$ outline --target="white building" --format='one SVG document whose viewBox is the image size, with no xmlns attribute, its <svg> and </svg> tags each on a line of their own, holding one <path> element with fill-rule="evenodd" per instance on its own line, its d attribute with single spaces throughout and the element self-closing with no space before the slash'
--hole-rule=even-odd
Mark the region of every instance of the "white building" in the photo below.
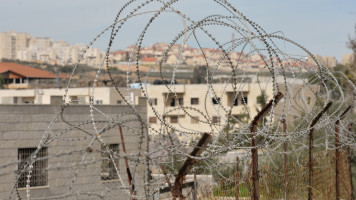
<svg viewBox="0 0 356 200">
<path fill-rule="evenodd" d="M 10 32 L 1 32 L 0 35 L 0 59 L 4 58 L 7 59 L 17 59 L 17 57 L 22 56 L 23 50 L 24 50 L 29 47 L 30 37 L 31 36 L 27 33 L 17 33 L 13 31 L 8 31 Z"/>
<path fill-rule="evenodd" d="M 65 92 L 65 88 L 50 88 L 46 89 L 4 89 L 0 90 L 0 104 L 42 104 L 61 105 Z M 103 87 L 98 87 L 93 90 L 92 86 L 87 88 L 69 88 L 66 100 L 67 103 L 71 101 L 74 104 L 89 104 L 90 96 L 94 95 L 94 104 L 115 105 L 124 105 L 125 103 L 124 99 L 118 94 L 115 88 Z M 128 102 L 133 102 L 134 105 L 138 105 L 140 100 L 140 90 L 136 89 L 132 89 L 128 92 L 126 88 L 120 88 L 120 91 Z"/>
<path fill-rule="evenodd" d="M 263 93 L 265 94 L 266 103 L 273 98 L 273 85 L 271 80 L 261 78 L 260 83 L 254 82 L 237 84 L 235 90 L 231 84 L 216 84 L 208 85 L 204 84 L 174 85 L 168 87 L 165 85 L 154 85 L 147 87 L 147 91 L 145 92 L 150 100 L 151 105 L 147 104 L 147 119 L 151 126 L 151 135 L 160 132 L 172 131 L 173 128 L 181 132 L 193 133 L 202 132 L 218 132 L 222 130 L 230 119 L 239 120 L 245 124 L 250 122 L 262 107 L 259 103 Z M 278 85 L 280 90 L 285 96 L 277 106 L 273 114 L 279 118 L 283 114 L 287 114 L 287 120 L 293 120 L 295 116 L 300 115 L 300 111 L 304 111 L 312 108 L 316 100 L 316 92 L 319 90 L 317 85 L 311 85 L 303 84 L 303 80 L 290 80 L 287 94 L 282 80 L 278 80 Z M 286 107 L 290 109 L 287 113 Z M 163 125 L 166 122 L 167 126 Z"/>
<path fill-rule="evenodd" d="M 86 45 L 82 44 L 78 44 L 72 45 L 62 40 L 54 41 L 50 38 L 44 37 L 32 37 L 27 33 L 18 33 L 11 31 L 7 32 L 0 32 L 0 60 L 2 58 L 15 60 L 16 59 L 24 61 L 37 62 L 50 64 L 54 65 L 69 65 L 76 64 L 82 53 L 87 49 Z M 91 66 L 96 67 L 100 66 L 104 58 L 104 54 L 97 48 L 89 48 L 81 61 L 81 64 L 85 64 Z"/>
</svg>

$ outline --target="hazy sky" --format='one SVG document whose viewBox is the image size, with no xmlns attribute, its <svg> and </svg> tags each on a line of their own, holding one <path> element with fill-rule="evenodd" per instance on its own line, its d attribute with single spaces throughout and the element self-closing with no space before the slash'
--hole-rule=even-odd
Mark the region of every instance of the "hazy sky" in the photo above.
<svg viewBox="0 0 356 200">
<path fill-rule="evenodd" d="M 354 25 L 356 22 L 356 0 L 237 0 L 229 0 L 232 4 L 246 16 L 259 24 L 268 32 L 283 31 L 285 36 L 298 42 L 316 54 L 336 56 L 339 61 L 344 54 L 352 52 L 345 46 L 349 36 L 354 36 Z M 50 37 L 56 40 L 65 40 L 72 44 L 77 43 L 83 43 L 87 44 L 94 37 L 104 28 L 112 23 L 117 12 L 126 0 L 0 0 L 0 32 L 5 32 L 12 30 L 19 32 L 27 32 L 34 36 Z M 185 0 L 186 3 L 182 5 L 187 12 L 197 16 L 201 15 L 212 14 L 216 11 L 212 0 Z M 124 35 L 128 38 L 135 33 L 141 25 L 133 21 L 130 31 L 118 33 Z M 163 19 L 162 24 L 161 34 L 168 30 L 174 30 L 176 26 L 174 23 L 165 23 Z M 133 40 L 123 40 L 115 49 L 123 49 L 125 46 L 133 44 Z M 97 46 L 104 50 L 107 43 L 107 39 L 103 39 L 98 42 Z M 219 34 L 218 30 L 215 34 Z"/>
</svg>

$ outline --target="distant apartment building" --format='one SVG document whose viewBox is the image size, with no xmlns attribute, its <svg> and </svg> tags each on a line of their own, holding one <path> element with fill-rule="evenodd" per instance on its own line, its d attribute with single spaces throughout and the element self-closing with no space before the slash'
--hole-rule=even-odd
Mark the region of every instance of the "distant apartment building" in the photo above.
<svg viewBox="0 0 356 200">
<path fill-rule="evenodd" d="M 128 52 L 123 50 L 117 50 L 119 51 L 110 52 L 109 58 L 112 63 L 115 64 L 119 62 L 127 61 L 128 59 Z"/>
<path fill-rule="evenodd" d="M 175 128 L 180 131 L 193 132 L 208 132 L 221 130 L 226 124 L 230 116 L 242 121 L 249 122 L 257 114 L 257 110 L 263 106 L 259 104 L 263 92 L 267 103 L 273 96 L 273 84 L 270 82 L 265 82 L 259 83 L 255 82 L 237 84 L 235 90 L 231 84 L 216 84 L 208 85 L 204 84 L 176 85 L 169 86 L 169 90 L 166 85 L 154 85 L 147 87 L 147 91 L 152 107 L 148 103 L 147 114 L 147 119 L 153 130 L 149 133 L 154 134 L 161 131 L 169 131 L 162 127 L 162 119 L 170 126 Z M 315 85 L 307 87 L 302 80 L 294 81 L 290 80 L 287 94 L 276 108 L 274 115 L 279 117 L 283 114 L 288 113 L 287 120 L 294 120 L 295 117 L 299 116 L 302 112 L 312 108 L 316 101 L 316 93 L 319 87 Z M 278 84 L 282 93 L 286 94 L 284 85 L 281 80 Z"/>
<path fill-rule="evenodd" d="M 50 64 L 55 65 L 72 65 L 77 63 L 79 59 L 83 52 L 87 49 L 87 51 L 81 60 L 81 64 L 85 64 L 90 66 L 97 67 L 101 65 L 104 57 L 104 54 L 97 48 L 88 48 L 83 44 L 79 44 L 71 45 L 63 40 L 54 41 L 50 38 L 46 37 L 32 37 L 27 33 L 17 33 L 12 31 L 0 33 L 0 59 L 5 59 L 18 60 Z"/>
<path fill-rule="evenodd" d="M 342 58 L 340 62 L 340 64 L 344 65 L 348 65 L 353 63 L 355 58 L 353 54 L 345 54 Z"/>
<path fill-rule="evenodd" d="M 333 67 L 335 67 L 337 65 L 337 61 L 335 57 L 333 56 L 326 56 L 314 55 L 315 58 L 322 64 L 330 68 Z M 314 65 L 316 64 L 314 60 L 310 57 L 308 57 L 308 62 L 314 64 Z"/>
<path fill-rule="evenodd" d="M 119 88 L 120 92 L 124 95 L 124 99 L 119 95 L 115 88 L 111 87 L 96 87 L 94 90 L 91 86 L 86 88 L 70 88 L 67 94 L 66 103 L 70 102 L 73 104 L 77 104 L 88 105 L 90 101 L 90 96 L 94 96 L 93 103 L 96 105 L 126 105 L 125 100 L 126 100 L 134 105 L 143 104 L 140 100 L 141 92 L 139 89 L 132 89 L 128 92 L 126 88 Z M 4 89 L 0 90 L 0 104 L 34 104 L 57 105 L 61 105 L 63 101 L 63 96 L 65 93 L 65 88 L 44 88 L 42 89 L 36 88 L 34 89 Z"/>
<path fill-rule="evenodd" d="M 23 51 L 29 47 L 30 41 L 30 34 L 26 33 L 17 33 L 13 31 L 8 31 L 10 32 L 1 32 L 0 35 L 0 59 L 16 59 L 19 57 L 23 56 Z"/>
</svg>

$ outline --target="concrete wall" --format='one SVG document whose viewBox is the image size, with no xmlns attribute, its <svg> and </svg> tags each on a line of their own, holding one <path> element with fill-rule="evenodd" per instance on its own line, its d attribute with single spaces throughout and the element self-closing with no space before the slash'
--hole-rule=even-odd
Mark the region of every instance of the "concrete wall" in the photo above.
<svg viewBox="0 0 356 200">
<path fill-rule="evenodd" d="M 30 193 L 31 197 L 37 197 L 41 199 L 49 199 L 58 195 L 61 199 L 98 199 L 101 197 L 104 199 L 129 199 L 128 195 L 122 188 L 120 180 L 101 181 L 101 145 L 98 141 L 93 140 L 95 131 L 90 120 L 90 110 L 88 106 L 75 106 L 65 109 L 63 116 L 65 120 L 79 127 L 74 128 L 66 124 L 60 119 L 55 120 L 50 129 L 48 128 L 55 115 L 61 109 L 57 106 L 41 105 L 0 105 L 0 199 L 8 199 L 12 188 L 15 184 L 16 172 L 18 169 L 18 148 L 34 148 L 38 146 L 41 140 L 46 141 L 50 141 L 47 146 L 48 150 L 48 185 L 39 187 L 34 187 L 30 189 Z M 129 114 L 121 115 L 124 113 L 132 113 L 128 106 L 107 106 L 97 106 L 98 111 L 93 111 L 96 124 L 97 130 L 102 130 L 107 124 L 106 131 L 102 133 L 102 139 L 107 144 L 119 144 L 119 156 L 124 156 L 123 152 L 117 123 L 122 124 L 126 148 L 129 159 L 143 159 L 137 155 L 145 147 L 145 139 L 141 140 L 141 127 L 139 122 L 134 114 Z M 134 172 L 135 162 L 129 162 L 139 195 L 143 193 L 142 181 L 145 174 L 143 165 L 138 164 Z M 120 176 L 123 180 L 123 183 L 128 186 L 127 176 L 124 161 L 121 157 L 119 164 Z M 146 120 L 146 107 L 135 107 L 142 118 Z M 23 188 L 19 190 L 19 194 L 22 198 L 26 198 L 26 190 Z M 16 199 L 15 191 L 11 196 L 11 199 Z M 88 132 L 88 133 L 78 130 L 78 128 Z M 113 118 L 113 123 L 108 122 Z M 46 129 L 51 131 L 46 134 Z M 138 148 L 141 143 L 141 150 Z"/>
</svg>

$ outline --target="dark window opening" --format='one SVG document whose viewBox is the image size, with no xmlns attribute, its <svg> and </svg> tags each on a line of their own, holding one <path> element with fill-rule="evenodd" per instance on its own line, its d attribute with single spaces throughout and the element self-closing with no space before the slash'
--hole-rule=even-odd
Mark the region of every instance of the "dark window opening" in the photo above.
<svg viewBox="0 0 356 200">
<path fill-rule="evenodd" d="M 48 159 L 46 159 L 47 155 L 48 155 L 47 150 L 47 148 L 41 148 L 36 155 L 36 159 L 33 165 L 32 171 L 30 179 L 30 184 L 29 182 L 30 187 L 43 186 L 49 185 L 48 184 L 48 173 L 47 169 L 48 165 Z M 21 173 L 21 174 L 18 181 L 18 188 L 22 188 L 26 187 L 28 176 L 29 166 L 25 166 L 28 162 L 28 160 L 31 156 L 36 150 L 38 148 L 22 148 L 18 149 L 18 162 L 19 160 L 18 168 L 18 172 Z"/>
<path fill-rule="evenodd" d="M 170 119 L 170 123 L 178 123 L 178 116 L 171 116 Z"/>
<path fill-rule="evenodd" d="M 183 106 L 184 104 L 183 98 L 178 98 L 178 101 L 179 105 Z"/>
<path fill-rule="evenodd" d="M 237 96 L 234 100 L 233 98 L 233 106 L 238 106 L 238 100 Z"/>
<path fill-rule="evenodd" d="M 220 102 L 220 98 L 212 98 L 212 103 L 215 104 L 219 104 Z"/>
<path fill-rule="evenodd" d="M 156 123 L 157 121 L 157 117 L 149 117 L 149 123 Z"/>
<path fill-rule="evenodd" d="M 212 118 L 212 122 L 215 123 L 219 123 L 220 121 L 220 117 L 216 116 L 213 116 Z"/>
<path fill-rule="evenodd" d="M 115 164 L 117 169 L 119 166 L 119 160 L 118 156 L 119 150 L 119 144 L 109 144 L 108 146 L 109 152 L 103 145 L 101 148 L 102 152 L 101 155 L 102 159 L 101 170 L 101 180 L 109 180 L 118 179 L 118 175 L 116 170 L 115 168 Z"/>
<path fill-rule="evenodd" d="M 198 105 L 199 103 L 199 98 L 191 98 L 191 105 Z"/>
<path fill-rule="evenodd" d="M 242 104 L 248 104 L 248 98 L 246 97 L 242 97 L 241 100 Z"/>
<path fill-rule="evenodd" d="M 173 107 L 175 106 L 175 99 L 173 97 L 170 102 L 170 106 Z"/>
</svg>

